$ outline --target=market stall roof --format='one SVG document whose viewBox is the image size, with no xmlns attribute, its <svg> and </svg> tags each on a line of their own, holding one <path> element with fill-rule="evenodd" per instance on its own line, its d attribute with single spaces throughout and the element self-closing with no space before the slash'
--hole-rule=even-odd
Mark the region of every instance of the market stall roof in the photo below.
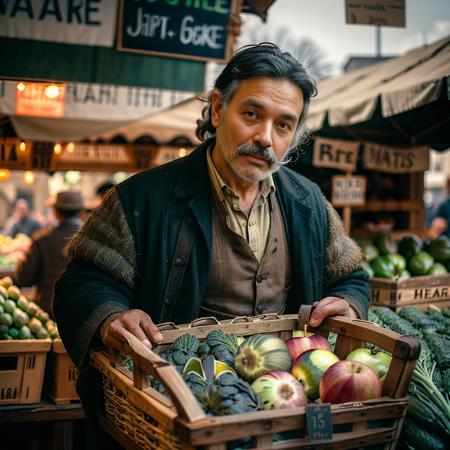
<svg viewBox="0 0 450 450">
<path fill-rule="evenodd" d="M 369 138 L 394 144 L 425 144 L 441 146 L 450 145 L 450 104 L 447 93 L 450 73 L 450 35 L 430 45 L 414 49 L 397 58 L 347 73 L 339 77 L 323 80 L 318 83 L 319 94 L 312 102 L 307 123 L 310 129 L 322 135 L 333 135 L 337 137 Z"/>
</svg>

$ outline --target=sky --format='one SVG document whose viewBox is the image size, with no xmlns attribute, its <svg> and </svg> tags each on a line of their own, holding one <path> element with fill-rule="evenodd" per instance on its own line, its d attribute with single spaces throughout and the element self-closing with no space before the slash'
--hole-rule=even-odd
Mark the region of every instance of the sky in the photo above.
<svg viewBox="0 0 450 450">
<path fill-rule="evenodd" d="M 272 31 L 284 27 L 288 29 L 291 36 L 299 39 L 306 38 L 310 39 L 323 51 L 325 59 L 333 65 L 332 75 L 342 73 L 342 67 L 350 56 L 374 56 L 376 51 L 376 34 L 375 27 L 364 25 L 349 25 L 345 23 L 345 0 L 276 0 L 268 12 L 268 18 L 265 24 L 256 16 L 248 14 L 243 14 L 243 32 L 248 27 L 262 27 Z M 450 0 L 406 0 L 406 28 L 382 27 L 381 32 L 381 56 L 399 55 L 415 47 L 430 43 L 450 34 Z"/>
</svg>

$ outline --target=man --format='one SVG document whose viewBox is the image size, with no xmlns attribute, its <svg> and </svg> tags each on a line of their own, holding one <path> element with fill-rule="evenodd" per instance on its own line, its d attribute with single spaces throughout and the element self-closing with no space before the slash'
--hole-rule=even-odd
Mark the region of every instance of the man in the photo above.
<svg viewBox="0 0 450 450">
<path fill-rule="evenodd" d="M 326 201 L 316 185 L 283 166 L 287 153 L 300 139 L 311 96 L 315 94 L 315 84 L 297 61 L 271 43 L 246 47 L 234 55 L 216 81 L 198 125 L 197 134 L 204 143 L 186 157 L 132 177 L 110 190 L 101 207 L 96 210 L 68 247 L 71 263 L 55 286 L 54 311 L 64 343 L 75 362 L 81 366 L 88 361 L 88 350 L 101 341 L 119 349 L 124 342 L 123 333 L 128 330 L 148 346 L 160 342 L 161 336 L 155 324 L 167 321 L 186 323 L 200 316 L 213 315 L 219 318 L 275 312 L 296 313 L 301 304 L 319 301 L 310 323 L 316 327 L 327 315 L 340 314 L 352 317 L 366 317 L 369 297 L 368 284 L 359 266 L 361 258 L 359 247 L 344 235 L 337 214 Z"/>
<path fill-rule="evenodd" d="M 432 221 L 430 225 L 429 236 L 434 239 L 443 234 L 450 238 L 450 225 L 449 227 L 450 219 L 450 178 L 448 178 L 446 188 L 447 198 L 438 205 Z"/>
<path fill-rule="evenodd" d="M 17 286 L 37 286 L 36 300 L 45 311 L 52 315 L 51 305 L 53 284 L 67 265 L 67 257 L 63 254 L 63 249 L 81 224 L 79 216 L 83 208 L 81 193 L 76 191 L 66 191 L 57 193 L 56 201 L 53 206 L 58 224 L 56 228 L 41 230 L 33 234 L 34 241 L 25 258 L 18 267 L 14 279 Z"/>
<path fill-rule="evenodd" d="M 11 217 L 12 220 L 7 234 L 14 238 L 18 234 L 22 233 L 27 235 L 31 237 L 33 233 L 41 228 L 40 224 L 30 216 L 29 203 L 24 199 L 18 199 L 15 205 L 15 209 Z"/>
</svg>

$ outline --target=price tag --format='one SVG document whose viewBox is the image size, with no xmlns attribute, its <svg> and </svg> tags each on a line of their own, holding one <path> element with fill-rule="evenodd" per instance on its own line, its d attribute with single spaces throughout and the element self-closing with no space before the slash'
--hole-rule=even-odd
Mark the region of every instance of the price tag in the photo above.
<svg viewBox="0 0 450 450">
<path fill-rule="evenodd" d="M 306 406 L 306 414 L 308 434 L 311 441 L 322 440 L 332 440 L 332 427 L 331 410 L 329 404 L 313 404 Z"/>
</svg>

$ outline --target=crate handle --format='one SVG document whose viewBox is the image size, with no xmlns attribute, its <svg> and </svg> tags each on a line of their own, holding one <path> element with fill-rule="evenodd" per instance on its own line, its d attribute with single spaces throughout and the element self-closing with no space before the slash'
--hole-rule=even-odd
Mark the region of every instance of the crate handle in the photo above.
<svg viewBox="0 0 450 450">
<path fill-rule="evenodd" d="M 315 307 L 315 304 L 311 305 L 306 305 L 304 304 L 300 306 L 300 307 L 297 320 L 297 329 L 300 330 L 304 330 L 304 327 L 308 325 L 310 318 L 311 314 Z"/>
<path fill-rule="evenodd" d="M 265 314 L 257 316 L 257 320 L 263 320 L 261 321 L 268 320 L 274 320 L 283 319 L 276 313 L 267 313 L 269 314 Z"/>
<path fill-rule="evenodd" d="M 159 330 L 161 331 L 176 330 L 181 328 L 177 326 L 172 322 L 163 322 L 165 323 L 158 324 L 156 325 Z"/>
<path fill-rule="evenodd" d="M 192 422 L 207 418 L 206 416 L 191 390 L 190 390 L 181 376 L 172 365 L 147 347 L 137 338 L 127 331 L 124 331 L 124 336 L 130 347 L 133 360 L 133 379 L 135 387 L 141 390 L 148 386 L 147 374 L 149 374 L 157 378 L 164 386 L 171 398 L 176 408 L 180 418 Z"/>
<path fill-rule="evenodd" d="M 213 325 L 220 325 L 220 323 L 215 317 L 211 316 L 209 317 L 204 317 L 193 320 L 189 325 L 189 328 L 193 328 L 202 326 Z"/>
<path fill-rule="evenodd" d="M 239 323 L 244 323 L 253 322 L 253 321 L 250 317 L 246 316 L 238 316 L 234 318 L 233 318 L 230 323 L 232 324 Z"/>
</svg>

